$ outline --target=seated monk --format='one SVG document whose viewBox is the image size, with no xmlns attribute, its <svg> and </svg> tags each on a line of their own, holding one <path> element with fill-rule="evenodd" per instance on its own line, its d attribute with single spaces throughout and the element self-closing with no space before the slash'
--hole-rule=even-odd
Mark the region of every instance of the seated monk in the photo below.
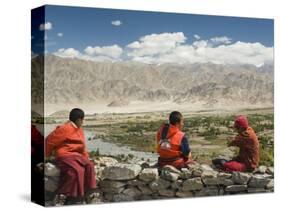
<svg viewBox="0 0 281 212">
<path fill-rule="evenodd" d="M 229 141 L 228 146 L 235 146 L 239 147 L 239 152 L 238 156 L 229 161 L 217 159 L 213 160 L 213 164 L 219 168 L 223 170 L 228 172 L 239 171 L 239 172 L 252 171 L 258 166 L 259 160 L 259 142 L 257 137 L 253 129 L 249 127 L 247 118 L 244 116 L 238 116 L 235 121 L 234 125 L 234 129 L 238 132 L 237 136 Z"/>
<path fill-rule="evenodd" d="M 69 121 L 62 125 L 57 127 L 54 131 L 49 134 L 46 139 L 46 157 L 50 156 L 53 151 L 55 154 L 55 158 L 56 164 L 60 170 L 60 179 L 58 188 L 56 192 L 57 194 L 54 200 L 54 205 L 64 205 L 66 200 L 72 201 L 76 200 L 80 201 L 87 197 L 87 194 L 93 190 L 96 186 L 96 179 L 94 171 L 94 167 L 93 163 L 89 160 L 87 151 L 86 150 L 84 133 L 82 127 L 84 117 L 84 113 L 81 109 L 75 108 L 71 110 L 69 117 Z"/>
<path fill-rule="evenodd" d="M 189 166 L 187 165 L 192 162 L 192 158 L 188 140 L 184 133 L 180 130 L 184 127 L 184 120 L 182 115 L 179 111 L 175 111 L 170 114 L 169 119 L 169 124 L 163 124 L 160 128 L 157 133 L 157 151 L 159 155 L 158 162 L 158 166 L 162 167 L 166 165 L 171 165 L 179 169 Z"/>
</svg>

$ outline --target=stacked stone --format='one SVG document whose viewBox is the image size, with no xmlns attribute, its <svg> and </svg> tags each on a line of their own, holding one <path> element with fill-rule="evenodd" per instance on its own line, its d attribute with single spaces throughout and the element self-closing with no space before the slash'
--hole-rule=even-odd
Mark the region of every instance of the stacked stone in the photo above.
<svg viewBox="0 0 281 212">
<path fill-rule="evenodd" d="M 114 159 L 108 158 L 100 158 L 99 161 L 95 161 L 98 184 L 99 200 L 94 200 L 93 203 L 104 202 L 114 202 L 157 199 L 174 198 L 188 197 L 209 196 L 264 192 L 273 192 L 274 188 L 274 171 L 272 167 L 260 166 L 254 173 L 245 173 L 237 172 L 231 173 L 219 172 L 208 165 L 204 164 L 198 164 L 190 165 L 190 167 L 179 170 L 171 166 L 166 166 L 162 168 L 158 168 L 154 165 L 144 163 L 136 164 L 120 164 Z M 59 171 L 50 171 L 45 168 L 46 186 L 46 191 L 54 192 L 56 187 Z M 48 165 L 54 170 L 57 169 L 52 165 Z"/>
</svg>

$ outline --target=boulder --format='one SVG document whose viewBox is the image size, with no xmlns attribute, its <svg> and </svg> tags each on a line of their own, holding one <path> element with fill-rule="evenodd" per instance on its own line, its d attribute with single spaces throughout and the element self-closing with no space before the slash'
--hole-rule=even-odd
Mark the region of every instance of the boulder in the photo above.
<svg viewBox="0 0 281 212">
<path fill-rule="evenodd" d="M 265 192 L 265 189 L 263 188 L 249 188 L 247 189 L 248 193 L 261 193 Z"/>
<path fill-rule="evenodd" d="M 274 167 L 268 167 L 266 171 L 266 173 L 271 174 L 269 175 L 274 175 Z"/>
<path fill-rule="evenodd" d="M 134 180 L 130 180 L 126 182 L 128 184 L 126 185 L 137 186 L 143 186 L 147 183 L 146 182 L 138 179 L 132 179 Z"/>
<path fill-rule="evenodd" d="M 229 185 L 231 186 L 227 186 L 225 189 L 226 192 L 231 192 L 229 193 L 238 192 L 242 192 L 247 190 L 247 185 Z"/>
<path fill-rule="evenodd" d="M 175 190 L 179 190 L 182 186 L 183 182 L 182 180 L 178 180 L 174 182 L 173 183 L 172 181 L 171 188 Z"/>
<path fill-rule="evenodd" d="M 265 166 L 259 166 L 256 171 L 256 173 L 258 173 L 262 174 L 266 173 L 267 169 L 267 167 Z"/>
<path fill-rule="evenodd" d="M 45 181 L 45 190 L 49 192 L 55 192 L 57 190 L 58 186 L 59 179 L 58 177 L 48 178 L 45 177 L 44 179 Z"/>
<path fill-rule="evenodd" d="M 53 164 L 48 162 L 46 163 L 45 164 L 45 169 L 44 167 L 45 175 L 45 176 L 52 177 L 56 177 L 60 175 L 60 170 Z"/>
<path fill-rule="evenodd" d="M 132 197 L 134 199 L 138 198 L 142 193 L 138 188 L 134 187 L 130 187 L 124 190 L 123 191 L 122 193 L 127 196 Z"/>
<path fill-rule="evenodd" d="M 161 178 L 174 182 L 179 178 L 180 174 L 172 172 L 168 171 L 170 170 L 164 169 L 161 171 Z"/>
<path fill-rule="evenodd" d="M 170 189 L 162 189 L 160 190 L 159 191 L 159 195 L 166 197 L 174 197 L 175 195 L 175 191 L 174 191 Z"/>
<path fill-rule="evenodd" d="M 237 184 L 246 185 L 251 177 L 251 175 L 247 173 L 239 172 L 233 172 L 232 174 L 232 178 L 233 182 Z"/>
<path fill-rule="evenodd" d="M 203 188 L 203 184 L 200 177 L 195 177 L 197 178 L 187 179 L 187 180 L 183 182 L 182 189 L 183 191 L 187 191 L 200 190 Z"/>
<path fill-rule="evenodd" d="M 168 188 L 171 184 L 170 182 L 161 178 L 158 179 L 153 181 L 149 184 L 149 188 L 150 187 L 152 191 L 156 191 L 161 190 Z"/>
<path fill-rule="evenodd" d="M 267 189 L 273 189 L 274 187 L 274 179 L 272 179 L 267 183 L 266 188 Z"/>
<path fill-rule="evenodd" d="M 181 173 L 182 172 L 178 169 L 170 165 L 167 165 L 162 168 L 162 171 L 165 170 L 166 170 L 170 172 L 175 173 L 180 175 Z"/>
<path fill-rule="evenodd" d="M 149 186 L 138 186 L 138 189 L 141 191 L 142 195 L 151 195 L 153 192 Z"/>
<path fill-rule="evenodd" d="M 232 174 L 223 172 L 219 172 L 221 173 L 218 173 L 217 177 L 218 179 L 218 183 L 219 185 L 228 186 L 233 185 L 234 183 L 232 179 Z"/>
<path fill-rule="evenodd" d="M 259 188 L 263 188 L 269 183 L 271 179 L 270 180 L 271 175 L 266 174 L 262 174 L 260 175 L 253 175 L 248 184 L 249 187 Z"/>
<path fill-rule="evenodd" d="M 185 168 L 182 168 L 181 171 L 180 177 L 185 180 L 191 178 L 192 177 L 192 173 L 189 169 Z"/>
<path fill-rule="evenodd" d="M 214 196 L 219 195 L 219 189 L 217 187 L 213 187 L 212 186 L 208 187 L 204 187 L 202 190 L 195 192 L 195 196 Z"/>
<path fill-rule="evenodd" d="M 193 197 L 194 196 L 192 192 L 193 191 L 177 191 L 175 195 L 178 197 L 182 198 L 189 197 Z"/>
<path fill-rule="evenodd" d="M 158 169 L 154 168 L 147 168 L 143 169 L 141 173 L 139 175 L 139 179 L 144 181 L 146 182 L 150 182 L 157 179 L 158 177 Z"/>
<path fill-rule="evenodd" d="M 98 166 L 110 166 L 118 163 L 118 162 L 115 158 L 109 157 L 99 157 L 93 160 L 95 165 Z"/>
<path fill-rule="evenodd" d="M 118 181 L 104 180 L 105 181 L 101 181 L 99 185 L 102 191 L 106 193 L 110 193 L 114 194 L 122 192 L 125 188 L 125 185 L 127 185 L 123 182 Z"/>
<path fill-rule="evenodd" d="M 141 171 L 141 166 L 136 164 L 116 164 L 104 168 L 101 175 L 103 179 L 116 180 L 130 180 L 136 178 Z"/>
<path fill-rule="evenodd" d="M 213 170 L 207 170 L 203 171 L 203 172 L 201 176 L 202 180 L 205 185 L 218 185 L 219 183 L 219 179 L 217 177 L 217 172 Z"/>
</svg>

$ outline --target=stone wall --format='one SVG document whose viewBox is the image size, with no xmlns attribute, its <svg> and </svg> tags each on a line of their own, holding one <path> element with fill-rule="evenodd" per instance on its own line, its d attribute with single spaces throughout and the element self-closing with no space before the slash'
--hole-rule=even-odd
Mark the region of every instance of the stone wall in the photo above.
<svg viewBox="0 0 281 212">
<path fill-rule="evenodd" d="M 180 170 L 170 166 L 166 166 L 161 169 L 157 168 L 156 164 L 151 164 L 143 162 L 132 164 L 119 163 L 115 158 L 106 157 L 100 157 L 94 161 L 97 177 L 98 185 L 97 194 L 92 198 L 92 203 L 114 202 L 159 199 L 171 198 L 192 197 L 209 196 L 252 193 L 267 192 L 274 192 L 274 171 L 272 167 L 260 166 L 254 173 L 245 173 L 237 172 L 231 173 L 219 172 L 208 165 L 204 164 L 194 164 L 188 168 L 184 168 Z M 47 195 L 51 200 L 58 185 L 59 171 L 52 163 L 45 164 L 45 187 Z"/>
</svg>

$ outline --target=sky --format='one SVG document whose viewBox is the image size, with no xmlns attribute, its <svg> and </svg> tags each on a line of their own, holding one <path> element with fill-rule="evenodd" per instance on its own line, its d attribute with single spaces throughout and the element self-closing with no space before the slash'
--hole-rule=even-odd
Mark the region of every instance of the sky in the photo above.
<svg viewBox="0 0 281 212">
<path fill-rule="evenodd" d="M 273 59 L 274 33 L 274 24 L 272 19 L 262 19 L 216 16 L 170 13 L 91 8 L 77 7 L 51 6 L 45 6 L 45 18 L 38 18 L 34 11 L 33 17 L 31 37 L 32 41 L 32 54 L 37 55 L 42 49 L 42 41 L 45 41 L 44 50 L 46 54 L 54 54 L 61 57 L 66 57 L 77 58 L 96 61 L 125 61 L 129 60 L 147 63 L 180 63 L 211 62 L 221 64 L 229 64 L 244 63 L 259 66 L 265 63 L 272 63 Z"/>
</svg>

